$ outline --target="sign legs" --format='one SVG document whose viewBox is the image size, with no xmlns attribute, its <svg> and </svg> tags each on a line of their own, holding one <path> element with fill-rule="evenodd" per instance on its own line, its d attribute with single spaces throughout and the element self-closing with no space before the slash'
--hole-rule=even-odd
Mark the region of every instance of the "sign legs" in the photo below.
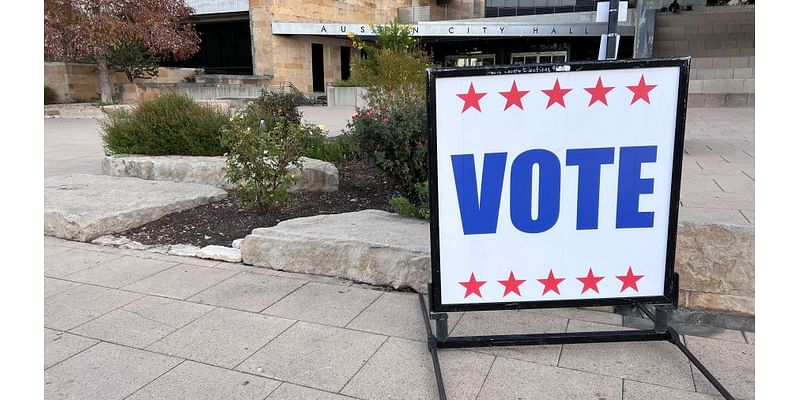
<svg viewBox="0 0 800 400">
<path fill-rule="evenodd" d="M 419 293 L 419 303 L 426 329 L 428 349 L 431 354 L 439 397 L 442 400 L 447 398 L 438 355 L 438 349 L 457 348 L 534 345 L 575 344 L 624 342 L 667 341 L 678 347 L 697 369 L 701 372 L 726 400 L 733 400 L 734 398 L 703 364 L 698 360 L 682 341 L 679 333 L 669 326 L 669 318 L 677 303 L 675 297 L 675 304 L 656 305 L 653 312 L 642 304 L 634 304 L 641 312 L 654 322 L 654 329 L 638 330 L 526 334 L 449 337 L 448 328 L 448 315 L 444 313 L 435 313 L 430 311 L 423 295 Z M 435 333 L 431 326 L 431 319 L 435 324 Z"/>
</svg>

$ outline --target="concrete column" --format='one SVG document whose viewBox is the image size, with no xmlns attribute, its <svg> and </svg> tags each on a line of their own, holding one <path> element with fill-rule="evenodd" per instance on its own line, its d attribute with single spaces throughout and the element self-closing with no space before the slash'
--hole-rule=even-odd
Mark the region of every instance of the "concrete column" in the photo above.
<svg viewBox="0 0 800 400">
<path fill-rule="evenodd" d="M 652 56 L 655 27 L 655 13 L 661 4 L 661 0 L 639 0 L 636 10 L 636 21 L 633 58 L 648 58 Z"/>
</svg>

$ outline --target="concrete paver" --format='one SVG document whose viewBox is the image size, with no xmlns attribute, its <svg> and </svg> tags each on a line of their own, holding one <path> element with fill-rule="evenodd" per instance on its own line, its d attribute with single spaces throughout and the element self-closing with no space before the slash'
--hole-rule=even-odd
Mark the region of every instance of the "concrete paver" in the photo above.
<svg viewBox="0 0 800 400">
<path fill-rule="evenodd" d="M 215 400 L 219 399 L 234 400 L 242 400 L 263 399 L 265 395 L 276 389 L 281 382 L 190 361 L 185 361 L 129 397 L 130 400 L 158 400 L 162 399 L 185 400 Z"/>
<path fill-rule="evenodd" d="M 219 269 L 185 264 L 181 264 L 155 274 L 126 286 L 125 289 L 145 293 L 181 299 L 185 299 L 217 284 L 226 279 L 236 275 L 236 272 Z"/>
<path fill-rule="evenodd" d="M 560 367 L 618 377 L 669 387 L 692 391 L 694 388 L 689 361 L 677 347 L 667 342 L 640 342 L 636 343 L 613 343 L 564 345 L 558 365 Z M 570 321 L 570 331 L 589 331 L 593 329 L 606 330 L 610 326 L 598 326 L 589 322 Z"/>
<path fill-rule="evenodd" d="M 85 350 L 98 343 L 99 341 L 74 335 L 70 333 L 44 328 L 44 368 L 46 369 Z"/>
<path fill-rule="evenodd" d="M 534 400 L 573 399 L 600 399 L 613 400 L 622 398 L 622 379 L 615 377 L 604 376 L 566 369 L 498 357 L 495 361 L 477 398 L 481 400 L 500 399 L 518 399 L 522 398 Z"/>
<path fill-rule="evenodd" d="M 227 309 L 218 308 L 149 346 L 148 349 L 161 353 L 173 355 L 227 368 L 233 368 L 292 325 L 294 321 L 285 319 Z"/>
<path fill-rule="evenodd" d="M 144 260 L 133 257 L 127 256 L 104 262 L 90 268 L 79 271 L 65 276 L 65 279 L 109 287 L 119 288 L 127 285 L 146 277 L 174 266 L 176 263 L 154 260 Z"/>
<path fill-rule="evenodd" d="M 45 376 L 46 398 L 91 399 L 204 398 L 335 399 L 436 398 L 436 387 L 416 295 L 388 292 L 331 279 L 310 283 L 307 275 L 280 273 L 237 264 L 212 264 L 208 267 L 191 266 L 192 259 L 170 257 L 187 263 L 151 275 L 121 290 L 56 278 L 45 278 Z M 449 398 L 461 399 L 547 398 L 664 399 L 708 400 L 720 397 L 675 347 L 667 343 L 620 343 L 610 344 L 447 350 L 439 352 Z M 450 313 L 451 335 L 464 335 L 625 329 L 619 315 L 584 309 L 552 309 L 511 312 Z M 696 330 L 691 333 L 712 338 L 686 336 L 686 342 L 738 399 L 754 397 L 754 334 L 750 332 Z M 103 255 L 122 257 L 133 270 L 146 269 L 161 255 L 45 238 L 45 251 L 59 251 L 81 268 L 97 268 Z M 270 293 L 286 287 L 313 288 L 293 302 L 291 293 L 281 300 L 283 318 L 258 313 L 258 307 L 272 300 Z M 208 279 L 207 269 L 224 274 Z M 197 297 L 183 295 L 192 291 L 202 292 Z M 159 293 L 148 295 L 156 285 Z"/>
<path fill-rule="evenodd" d="M 359 330 L 418 341 L 426 341 L 425 326 L 421 314 L 418 295 L 409 293 L 392 293 L 388 292 L 382 294 L 380 298 L 373 303 L 350 323 L 347 328 Z"/>
<path fill-rule="evenodd" d="M 722 396 L 717 396 L 689 391 L 648 384 L 626 379 L 623 383 L 623 400 L 672 400 L 676 399 L 691 400 L 715 400 L 722 399 Z"/>
<path fill-rule="evenodd" d="M 108 343 L 101 343 L 45 371 L 45 399 L 72 399 L 76 400 L 95 399 L 122 399 L 158 377 L 180 363 L 181 359 Z"/>
<path fill-rule="evenodd" d="M 353 398 L 319 390 L 283 382 L 272 394 L 266 398 L 269 400 L 342 400 L 351 399 Z"/>
<path fill-rule="evenodd" d="M 243 371 L 324 390 L 338 392 L 361 368 L 386 339 L 384 336 L 348 330 L 341 328 L 312 324 L 300 321 L 240 365 L 237 369 Z"/>
<path fill-rule="evenodd" d="M 436 386 L 430 356 L 424 343 L 397 338 L 390 338 L 347 385 L 341 392 L 362 399 L 384 399 L 388 398 L 409 399 L 432 399 L 437 397 Z M 448 398 L 457 399 L 474 399 L 495 357 L 489 355 L 460 350 L 448 350 L 439 352 Z M 386 371 L 394 371 L 388 375 Z"/>
<path fill-rule="evenodd" d="M 45 276 L 62 278 L 70 274 L 93 267 L 103 262 L 109 261 L 121 257 L 118 255 L 96 251 L 84 251 L 76 249 L 71 249 L 52 256 L 45 256 L 44 263 L 44 272 Z"/>
<path fill-rule="evenodd" d="M 305 284 L 305 281 L 283 278 L 255 273 L 243 272 L 188 299 L 192 301 L 213 305 L 254 312 L 260 312 Z"/>
<path fill-rule="evenodd" d="M 60 330 L 69 330 L 143 297 L 145 295 L 89 285 L 81 285 L 45 300 L 44 311 L 44 327 Z"/>
<path fill-rule="evenodd" d="M 145 348 L 185 325 L 213 310 L 214 307 L 151 296 L 147 296 L 122 307 L 72 330 L 74 332 L 88 337 L 139 348 Z"/>
<path fill-rule="evenodd" d="M 687 347 L 701 360 L 705 360 L 704 365 L 726 388 L 736 399 L 755 399 L 755 347 L 751 345 L 733 343 L 707 338 L 689 336 L 685 338 Z M 692 365 L 692 372 L 697 391 L 702 393 L 717 394 L 716 390 L 704 376 Z"/>
<path fill-rule="evenodd" d="M 276 316 L 296 319 L 304 321 L 342 327 L 346 325 L 371 304 L 379 296 L 380 292 L 358 288 L 310 282 L 268 308 L 262 313 Z"/>
<path fill-rule="evenodd" d="M 78 286 L 80 286 L 80 283 L 72 282 L 54 278 L 44 277 L 44 298 L 51 297 L 60 294 Z"/>
</svg>

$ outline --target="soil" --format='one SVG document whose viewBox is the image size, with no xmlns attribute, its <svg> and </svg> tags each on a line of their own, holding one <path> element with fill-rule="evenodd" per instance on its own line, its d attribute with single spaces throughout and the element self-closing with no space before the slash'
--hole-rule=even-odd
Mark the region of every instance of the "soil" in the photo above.
<svg viewBox="0 0 800 400">
<path fill-rule="evenodd" d="M 255 228 L 273 226 L 284 220 L 324 214 L 335 214 L 370 209 L 391 211 L 389 200 L 397 194 L 389 189 L 381 170 L 365 161 L 359 160 L 336 163 L 339 174 L 339 191 L 326 193 L 314 192 L 295 193 L 293 204 L 263 214 L 240 206 L 233 191 L 229 192 L 225 200 L 166 216 L 156 221 L 120 234 L 132 240 L 148 245 L 187 244 L 198 246 L 215 245 L 230 246 L 233 240 L 245 237 Z"/>
</svg>

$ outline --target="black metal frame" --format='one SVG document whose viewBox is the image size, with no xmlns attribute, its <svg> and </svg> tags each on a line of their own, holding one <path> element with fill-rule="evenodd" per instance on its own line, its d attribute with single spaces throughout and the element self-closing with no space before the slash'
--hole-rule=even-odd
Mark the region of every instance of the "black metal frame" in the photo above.
<svg viewBox="0 0 800 400">
<path fill-rule="evenodd" d="M 545 64 L 478 67 L 454 67 L 429 69 L 427 83 L 429 184 L 432 287 L 430 292 L 432 312 L 453 312 L 565 307 L 606 306 L 633 306 L 637 304 L 668 304 L 678 295 L 677 282 L 673 281 L 679 203 L 684 135 L 688 94 L 689 70 L 690 57 L 642 59 L 611 61 L 572 62 Z M 436 114 L 436 93 L 435 78 L 557 72 L 565 70 L 565 66 L 569 67 L 568 72 L 582 71 L 656 67 L 680 67 L 673 158 L 673 163 L 664 286 L 663 295 L 591 299 L 480 303 L 470 304 L 442 304 L 440 289 L 439 213 L 437 155 Z"/>
<path fill-rule="evenodd" d="M 657 305 L 654 314 L 641 304 L 635 304 L 646 316 L 654 322 L 654 328 L 650 330 L 629 330 L 582 332 L 474 336 L 450 337 L 448 333 L 448 314 L 428 312 L 423 294 L 419 294 L 419 301 L 427 334 L 427 346 L 432 358 L 439 400 L 447 399 L 438 353 L 439 349 L 479 347 L 493 347 L 531 345 L 553 345 L 628 342 L 667 341 L 677 346 L 696 368 L 701 372 L 726 400 L 735 400 L 732 395 L 694 355 L 681 340 L 680 335 L 674 328 L 668 326 L 669 316 L 677 301 L 671 305 Z M 430 318 L 435 321 L 436 333 L 432 332 Z M 674 279 L 678 280 L 677 274 Z"/>
</svg>

